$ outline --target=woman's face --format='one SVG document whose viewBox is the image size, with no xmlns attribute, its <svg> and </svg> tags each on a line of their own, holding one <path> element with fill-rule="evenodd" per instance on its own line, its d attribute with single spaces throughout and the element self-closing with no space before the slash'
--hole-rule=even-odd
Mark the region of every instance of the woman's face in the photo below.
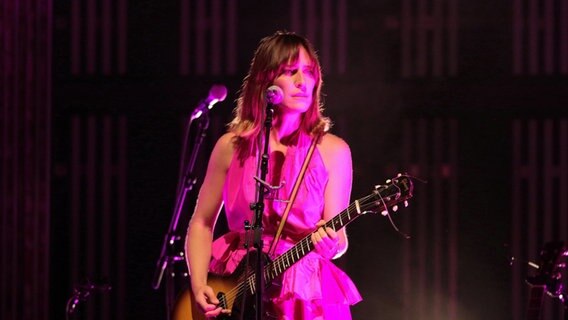
<svg viewBox="0 0 568 320">
<path fill-rule="evenodd" d="M 309 56 L 304 48 L 300 47 L 298 58 L 296 62 L 290 62 L 284 66 L 281 74 L 274 80 L 273 84 L 279 86 L 283 91 L 284 95 L 282 103 L 279 106 L 279 111 L 284 112 L 292 112 L 303 113 L 307 111 L 312 104 L 313 96 L 313 90 L 316 83 L 316 66 Z"/>
</svg>

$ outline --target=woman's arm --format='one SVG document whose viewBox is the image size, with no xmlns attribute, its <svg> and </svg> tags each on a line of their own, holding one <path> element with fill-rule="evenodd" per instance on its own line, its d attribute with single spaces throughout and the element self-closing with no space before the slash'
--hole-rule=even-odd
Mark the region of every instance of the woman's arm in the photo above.
<svg viewBox="0 0 568 320">
<path fill-rule="evenodd" d="M 222 205 L 222 193 L 227 173 L 233 154 L 232 134 L 228 133 L 222 136 L 217 142 L 210 157 L 205 178 L 199 192 L 197 203 L 192 217 L 189 224 L 185 245 L 186 257 L 191 276 L 191 287 L 197 303 L 208 317 L 218 315 L 222 310 L 216 306 L 219 302 L 211 287 L 207 285 L 207 277 L 211 253 L 211 248 L 213 237 L 213 230 Z"/>
<path fill-rule="evenodd" d="M 350 149 L 346 142 L 337 136 L 330 134 L 326 134 L 322 139 L 319 149 L 329 175 L 329 179 L 324 194 L 324 209 L 322 220 L 316 226 L 321 227 L 327 221 L 331 219 L 343 210 L 348 207 L 351 194 L 352 182 L 352 162 Z M 319 228 L 317 232 L 313 234 L 312 239 L 316 249 L 322 256 L 335 259 L 344 254 L 347 250 L 348 244 L 345 228 L 335 231 L 330 228 Z"/>
</svg>

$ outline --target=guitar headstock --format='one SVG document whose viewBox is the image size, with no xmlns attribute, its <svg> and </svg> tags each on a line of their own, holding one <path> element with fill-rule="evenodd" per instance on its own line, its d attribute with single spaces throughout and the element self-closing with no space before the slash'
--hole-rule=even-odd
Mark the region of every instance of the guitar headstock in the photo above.
<svg viewBox="0 0 568 320">
<path fill-rule="evenodd" d="M 387 180 L 385 184 L 376 186 L 373 192 L 375 205 L 382 214 L 386 215 L 390 210 L 397 211 L 399 203 L 403 203 L 406 207 L 408 204 L 407 200 L 413 196 L 413 183 L 411 177 L 405 174 L 398 174 L 397 176 L 391 179 Z"/>
<path fill-rule="evenodd" d="M 548 294 L 554 297 L 558 297 L 562 295 L 562 273 L 566 266 L 564 261 L 568 255 L 568 250 L 565 246 L 563 241 L 556 241 L 552 242 L 547 242 L 540 252 L 536 275 L 527 277 L 527 282 L 532 285 L 537 285 L 546 286 L 546 290 Z"/>
</svg>

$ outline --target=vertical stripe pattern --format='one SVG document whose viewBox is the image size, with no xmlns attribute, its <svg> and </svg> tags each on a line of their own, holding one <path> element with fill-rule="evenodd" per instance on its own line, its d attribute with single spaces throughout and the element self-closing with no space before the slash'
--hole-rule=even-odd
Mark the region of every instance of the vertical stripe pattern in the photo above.
<svg viewBox="0 0 568 320">
<path fill-rule="evenodd" d="M 94 291 L 89 297 L 98 303 L 86 303 L 84 311 L 86 319 L 112 319 L 120 315 L 125 316 L 126 286 L 125 280 L 126 270 L 126 196 L 127 158 L 126 147 L 127 123 L 124 117 L 113 117 L 108 116 L 72 116 L 70 129 L 71 145 L 69 192 L 71 206 L 70 247 L 70 283 L 76 286 L 88 280 L 100 284 L 107 282 L 114 288 L 109 292 Z"/>
<path fill-rule="evenodd" d="M 71 2 L 70 19 L 70 72 L 74 75 L 104 75 L 125 74 L 127 70 L 127 0 L 76 0 Z"/>
<path fill-rule="evenodd" d="M 457 75 L 458 71 L 458 0 L 403 0 L 401 4 L 401 22 L 400 26 L 401 48 L 401 77 L 410 78 L 432 76 L 437 77 Z"/>
<path fill-rule="evenodd" d="M 306 1 L 292 0 L 290 4 L 290 30 L 306 36 L 314 45 L 318 50 L 322 64 L 325 68 L 324 72 L 327 74 L 343 74 L 347 71 L 348 19 L 347 0 L 310 0 Z"/>
<path fill-rule="evenodd" d="M 237 71 L 237 48 L 238 14 L 237 10 L 238 0 L 180 0 L 179 33 L 179 74 L 184 75 L 234 75 Z"/>
<path fill-rule="evenodd" d="M 458 310 L 458 265 L 457 260 L 459 240 L 457 235 L 458 221 L 458 122 L 452 119 L 417 119 L 404 122 L 403 151 L 404 163 L 410 174 L 429 181 L 429 188 L 416 195 L 411 210 L 415 210 L 414 215 L 404 214 L 405 225 L 410 227 L 413 240 L 405 242 L 402 257 L 403 319 L 459 319 Z"/>
<path fill-rule="evenodd" d="M 0 318 L 8 320 L 49 319 L 50 242 L 51 144 L 51 107 L 52 15 L 52 1 L 7 0 L 0 3 L 0 75 L 0 240 Z"/>
<path fill-rule="evenodd" d="M 513 256 L 518 263 L 513 264 L 512 273 L 511 296 L 512 315 L 514 320 L 525 318 L 527 312 L 529 288 L 524 282 L 527 276 L 534 274 L 533 269 L 528 267 L 525 261 L 531 261 L 536 262 L 540 251 L 546 242 L 560 239 L 565 240 L 568 235 L 568 176 L 568 152 L 565 147 L 568 143 L 568 119 L 550 119 L 542 120 L 530 119 L 528 120 L 513 120 L 512 125 L 512 145 L 511 228 L 511 248 Z M 549 300 L 542 308 L 541 312 L 543 319 L 556 319 L 561 317 L 560 303 L 553 303 Z"/>
<path fill-rule="evenodd" d="M 568 74 L 568 0 L 514 0 L 512 4 L 512 31 L 513 51 L 512 55 L 513 75 L 541 75 Z"/>
</svg>

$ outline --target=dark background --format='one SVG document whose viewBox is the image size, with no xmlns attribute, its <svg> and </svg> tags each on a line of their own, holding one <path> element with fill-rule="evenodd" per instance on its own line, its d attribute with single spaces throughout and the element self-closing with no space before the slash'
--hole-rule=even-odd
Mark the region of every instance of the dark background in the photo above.
<svg viewBox="0 0 568 320">
<path fill-rule="evenodd" d="M 567 70 L 561 63 L 568 32 L 562 31 L 568 18 L 565 1 L 512 2 L 476 1 L 236 1 L 236 52 L 227 46 L 224 34 L 221 58 L 235 55 L 237 70 L 196 74 L 193 63 L 187 74 L 180 70 L 180 21 L 181 1 L 128 1 L 125 70 L 119 71 L 120 58 L 113 55 L 110 72 L 104 72 L 98 59 L 93 70 L 87 68 L 85 29 L 81 29 L 81 61 L 79 69 L 72 72 L 71 3 L 57 0 L 54 5 L 53 104 L 53 181 L 51 263 L 51 318 L 64 319 L 64 306 L 74 287 L 86 278 L 103 282 L 106 277 L 114 289 L 109 293 L 96 292 L 80 306 L 76 316 L 84 319 L 106 318 L 100 306 L 107 302 L 111 318 L 146 319 L 166 318 L 164 282 L 158 291 L 150 288 L 156 264 L 173 211 L 184 125 L 189 114 L 215 82 L 228 86 L 228 97 L 210 112 L 211 123 L 196 164 L 197 188 L 214 141 L 224 132 L 224 125 L 230 121 L 234 101 L 256 45 L 262 37 L 282 29 L 305 33 L 306 29 L 294 30 L 294 17 L 306 22 L 313 18 L 316 28 L 314 44 L 320 50 L 325 44 L 323 34 L 331 35 L 331 57 L 319 56 L 330 63 L 324 66 L 325 113 L 335 121 L 333 131 L 351 145 L 354 167 L 353 200 L 368 194 L 373 186 L 405 170 L 429 182 L 415 184 L 415 197 L 408 208 L 393 216 L 399 228 L 413 237 L 407 241 L 398 235 L 383 216 L 362 217 L 349 227 L 350 250 L 337 262 L 359 287 L 364 300 L 352 308 L 354 319 L 511 319 L 524 318 L 527 270 L 523 263 L 536 257 L 543 242 L 566 238 L 566 211 L 561 211 L 567 190 L 559 187 L 567 176 L 563 155 L 568 139 L 561 133 L 566 124 Z M 124 228 L 126 242 L 120 244 L 115 229 L 97 232 L 102 209 L 95 199 L 92 213 L 86 210 L 78 214 L 82 222 L 71 224 L 71 198 L 75 191 L 83 209 L 88 196 L 78 191 L 70 173 L 73 163 L 72 124 L 74 119 L 86 127 L 86 119 L 94 119 L 97 129 L 104 118 L 125 119 L 126 141 L 126 223 L 119 228 Z M 535 7 L 539 18 L 536 67 L 531 70 L 529 27 L 514 30 L 514 8 L 523 7 L 523 19 L 527 24 Z M 533 175 L 521 173 L 514 161 L 514 125 L 521 125 L 522 162 L 536 154 L 537 164 L 528 169 Z M 548 195 L 540 188 L 531 196 L 531 183 L 556 185 L 552 202 L 553 231 L 546 230 L 542 204 Z M 339 36 L 337 19 L 329 30 L 321 30 L 319 17 L 324 8 L 346 14 L 345 36 Z M 551 182 L 542 174 L 548 169 L 545 159 L 546 127 L 554 133 L 552 158 L 561 173 Z M 433 69 L 432 28 L 441 23 L 443 50 L 438 54 L 444 66 L 439 73 Z M 451 55 L 447 23 L 450 4 L 457 4 L 456 55 Z M 545 21 L 554 18 L 553 57 L 545 56 Z M 405 4 L 411 7 L 412 38 L 404 41 L 401 30 Z M 196 190 L 190 193 L 177 231 L 183 236 L 195 197 Z M 421 3 L 430 17 L 437 5 L 443 6 L 441 18 L 417 19 Z M 111 256 L 112 269 L 105 271 L 84 261 L 99 261 L 103 255 Z M 346 40 L 345 70 L 336 62 L 339 39 Z M 106 252 L 97 245 L 106 238 L 115 247 L 125 247 L 124 256 L 117 257 L 115 249 Z M 556 302 L 546 305 L 549 319 L 561 319 Z M 416 47 L 420 26 L 425 26 L 426 51 Z M 87 230 L 94 231 L 96 254 L 85 245 Z M 519 248 L 517 274 L 509 264 L 512 248 Z M 405 41 L 411 42 L 411 62 L 402 58 Z M 81 9 L 81 27 L 90 13 L 84 0 Z M 422 55 L 426 62 L 425 72 L 419 72 L 415 61 Z M 72 270 L 72 255 L 79 253 L 79 270 Z M 299 4 L 301 16 L 293 17 L 292 4 Z M 516 183 L 523 182 L 521 197 L 514 193 Z M 514 36 L 522 38 L 520 51 L 514 48 Z M 555 8 L 553 15 L 545 16 L 547 2 Z M 184 287 L 186 280 L 176 280 L 176 293 Z M 210 18 L 206 38 L 211 37 L 211 26 L 217 24 Z M 520 66 L 515 67 L 514 55 L 522 54 Z M 97 168 L 93 177 L 99 181 L 103 168 Z M 522 210 L 514 210 L 513 202 L 522 202 Z M 514 215 L 518 215 L 521 227 L 515 229 Z M 311 4 L 315 9 L 312 17 L 305 9 Z M 190 23 L 190 36 L 200 32 Z M 103 193 L 98 181 L 94 197 Z M 79 237 L 72 238 L 72 228 L 78 228 Z M 103 25 L 98 19 L 95 30 L 99 33 Z M 196 9 L 197 1 L 189 1 L 190 9 Z M 449 168 L 449 174 L 439 174 L 442 167 Z M 103 2 L 94 2 L 99 13 Z M 205 1 L 208 14 L 212 2 Z M 453 59 L 457 62 L 453 70 L 449 62 Z M 529 226 L 533 216 L 538 225 Z M 218 1 L 224 9 L 228 1 Z M 548 60 L 553 70 L 544 68 Z M 195 53 L 189 50 L 191 64 Z"/>
</svg>

